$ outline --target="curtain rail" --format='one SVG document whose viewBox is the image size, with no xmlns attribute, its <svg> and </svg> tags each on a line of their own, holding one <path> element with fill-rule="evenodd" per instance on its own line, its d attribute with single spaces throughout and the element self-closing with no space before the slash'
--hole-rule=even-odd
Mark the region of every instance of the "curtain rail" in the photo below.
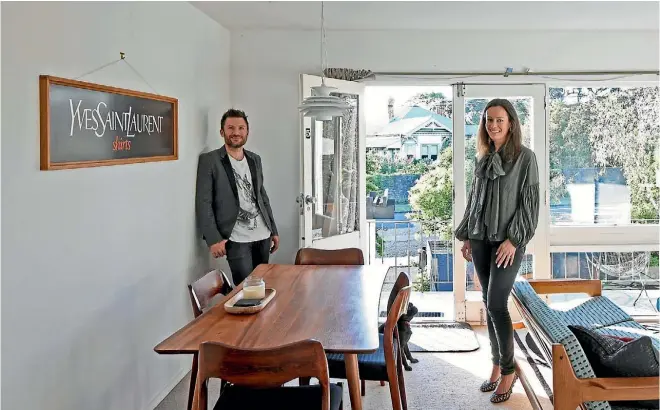
<svg viewBox="0 0 660 410">
<path fill-rule="evenodd" d="M 517 72 L 441 72 L 374 72 L 373 76 L 460 76 L 521 76 L 564 76 L 587 75 L 660 75 L 660 71 L 656 70 L 624 70 L 622 71 L 539 71 Z"/>
</svg>

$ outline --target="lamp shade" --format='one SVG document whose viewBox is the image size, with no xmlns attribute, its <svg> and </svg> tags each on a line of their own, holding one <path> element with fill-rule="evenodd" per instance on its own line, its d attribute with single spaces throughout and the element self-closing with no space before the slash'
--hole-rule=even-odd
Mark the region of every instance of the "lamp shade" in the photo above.
<svg viewBox="0 0 660 410">
<path fill-rule="evenodd" d="M 344 113 L 350 106 L 338 97 L 330 95 L 332 91 L 336 90 L 338 88 L 326 86 L 324 82 L 321 86 L 312 87 L 312 96 L 306 98 L 298 108 L 304 116 L 314 118 L 319 121 L 330 121 L 334 117 L 342 117 Z"/>
</svg>

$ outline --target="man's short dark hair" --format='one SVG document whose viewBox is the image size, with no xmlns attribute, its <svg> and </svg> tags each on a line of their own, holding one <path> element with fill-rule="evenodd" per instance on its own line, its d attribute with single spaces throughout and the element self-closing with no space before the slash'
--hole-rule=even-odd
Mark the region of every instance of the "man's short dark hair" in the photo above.
<svg viewBox="0 0 660 410">
<path fill-rule="evenodd" d="M 249 124 L 247 116 L 244 111 L 235 109 L 230 109 L 224 113 L 221 120 L 221 129 L 224 129 L 224 126 L 227 118 L 243 118 L 246 123 L 248 129 L 249 131 Z"/>
</svg>

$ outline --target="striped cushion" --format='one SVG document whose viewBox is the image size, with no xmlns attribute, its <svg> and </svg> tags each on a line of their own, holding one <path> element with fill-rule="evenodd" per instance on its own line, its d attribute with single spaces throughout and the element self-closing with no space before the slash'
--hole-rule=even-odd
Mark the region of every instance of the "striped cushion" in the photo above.
<svg viewBox="0 0 660 410">
<path fill-rule="evenodd" d="M 618 306 L 606 297 L 598 296 L 589 299 L 577 306 L 565 312 L 557 311 L 564 322 L 569 325 L 578 325 L 590 328 L 597 328 L 611 325 L 631 320 L 630 316 Z"/>
<path fill-rule="evenodd" d="M 561 343 L 565 348 L 572 367 L 577 377 L 582 379 L 591 378 L 595 378 L 594 372 L 579 342 L 562 318 L 561 312 L 552 309 L 539 297 L 526 279 L 519 277 L 514 284 L 513 291 L 529 311 L 534 318 L 548 335 L 553 343 Z M 586 402 L 585 407 L 589 410 L 611 410 L 609 403 L 604 401 Z"/>
</svg>

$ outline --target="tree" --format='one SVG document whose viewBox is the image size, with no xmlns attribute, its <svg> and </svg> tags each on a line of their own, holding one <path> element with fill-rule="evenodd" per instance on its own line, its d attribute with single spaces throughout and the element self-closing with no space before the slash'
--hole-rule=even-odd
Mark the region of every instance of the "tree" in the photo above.
<svg viewBox="0 0 660 410">
<path fill-rule="evenodd" d="M 422 175 L 415 185 L 412 187 L 409 193 L 409 200 L 415 216 L 422 221 L 422 227 L 425 231 L 435 233 L 446 239 L 450 238 L 453 207 L 452 148 L 446 148 L 440 155 L 438 163 L 428 172 Z"/>
<path fill-rule="evenodd" d="M 630 189 L 632 208 L 632 219 L 658 219 L 658 187 L 654 184 L 658 167 L 658 138 L 660 134 L 660 101 L 657 87 L 627 89 L 615 88 L 583 88 L 558 91 L 551 89 L 550 120 L 550 189 L 551 203 L 555 204 L 566 196 L 565 186 L 572 181 L 571 169 L 596 168 L 602 173 L 608 168 L 620 168 Z"/>
<path fill-rule="evenodd" d="M 410 106 L 417 105 L 428 109 L 431 111 L 448 118 L 452 118 L 453 107 L 452 100 L 448 98 L 441 92 L 429 92 L 425 93 L 419 93 L 412 97 L 408 102 Z"/>
<path fill-rule="evenodd" d="M 479 124 L 485 108 L 490 99 L 467 99 L 465 102 L 465 114 L 466 124 L 477 125 Z M 513 105 L 523 126 L 529 122 L 529 115 L 531 108 L 531 100 L 528 98 L 508 98 Z"/>
</svg>

